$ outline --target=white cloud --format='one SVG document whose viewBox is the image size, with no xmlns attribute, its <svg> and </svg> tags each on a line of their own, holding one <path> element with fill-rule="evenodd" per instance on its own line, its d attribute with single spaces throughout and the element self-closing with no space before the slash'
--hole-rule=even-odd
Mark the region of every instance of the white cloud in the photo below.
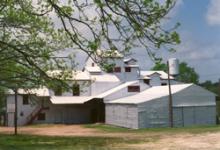
<svg viewBox="0 0 220 150">
<path fill-rule="evenodd" d="M 210 4 L 209 4 L 207 13 L 206 14 L 206 19 L 208 24 L 213 26 L 216 25 L 220 25 L 220 0 L 210 0 Z"/>
</svg>

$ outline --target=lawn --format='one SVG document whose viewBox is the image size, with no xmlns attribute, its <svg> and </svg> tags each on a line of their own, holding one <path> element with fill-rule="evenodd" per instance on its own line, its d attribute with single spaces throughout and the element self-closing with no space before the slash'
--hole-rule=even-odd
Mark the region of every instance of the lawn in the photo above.
<svg viewBox="0 0 220 150">
<path fill-rule="evenodd" d="M 128 141 L 121 139 L 117 138 L 93 137 L 52 137 L 42 136 L 24 135 L 20 135 L 16 136 L 12 135 L 6 135 L 0 134 L 0 150 L 94 150 L 98 149 L 102 150 L 117 149 L 117 147 L 114 147 L 114 144 L 126 142 L 128 142 Z"/>
<path fill-rule="evenodd" d="M 144 150 L 148 149 L 155 150 L 165 148 L 171 150 L 180 149 L 207 150 L 205 149 L 213 150 L 220 149 L 220 126 L 201 126 L 185 128 L 168 128 L 146 129 L 142 129 L 136 130 L 117 127 L 101 124 L 92 124 L 88 125 L 76 126 L 61 125 L 57 126 L 53 125 L 37 125 L 25 127 L 20 130 L 20 135 L 16 136 L 7 134 L 1 131 L 0 127 L 0 150 L 68 150 L 117 150 L 121 149 L 126 150 L 131 150 L 135 149 Z M 47 134 L 49 135 L 41 134 L 50 129 L 52 131 L 60 132 L 59 135 Z M 36 130 L 40 132 L 40 135 L 34 135 L 31 133 L 23 132 L 26 131 L 37 131 Z M 65 131 L 73 132 L 70 135 L 64 136 Z M 79 135 L 74 133 L 80 132 L 78 130 L 84 134 Z M 34 130 L 30 130 L 31 127 Z M 36 134 L 35 132 L 32 133 Z"/>
</svg>

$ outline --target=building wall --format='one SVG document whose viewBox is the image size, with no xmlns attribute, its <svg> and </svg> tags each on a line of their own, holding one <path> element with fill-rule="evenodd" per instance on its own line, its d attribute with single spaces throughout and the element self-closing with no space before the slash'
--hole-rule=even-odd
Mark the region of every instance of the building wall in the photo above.
<svg viewBox="0 0 220 150">
<path fill-rule="evenodd" d="M 216 124 L 216 111 L 215 113 L 216 107 L 214 106 L 191 106 L 189 107 L 175 107 L 173 108 L 174 126 L 177 127 L 184 127 L 196 125 L 212 125 Z"/>
<path fill-rule="evenodd" d="M 212 105 L 216 105 L 215 96 L 216 95 L 212 93 L 199 86 L 193 85 L 177 93 L 173 94 L 173 105 L 177 107 L 180 106 L 206 106 L 212 104 Z"/>
<path fill-rule="evenodd" d="M 92 92 L 91 94 L 91 81 L 76 81 L 78 85 L 79 83 L 80 87 L 80 96 L 91 96 Z M 62 92 L 62 96 L 72 96 L 72 91 L 70 90 L 68 91 Z M 69 84 L 71 86 L 76 82 L 74 81 L 69 81 L 68 85 Z M 52 95 L 54 95 L 54 91 L 52 90 L 50 90 L 50 95 L 54 96 Z"/>
<path fill-rule="evenodd" d="M 150 81 L 150 85 L 153 86 L 160 86 L 161 84 L 160 75 L 158 74 L 154 74 L 150 76 L 151 80 Z"/>
<path fill-rule="evenodd" d="M 115 64 L 115 67 L 121 67 L 121 72 L 119 73 L 114 72 L 114 73 L 121 81 L 125 81 L 125 73 L 124 75 L 125 72 L 124 65 L 125 67 L 124 63 L 123 58 L 108 58 L 107 61 L 109 64 Z"/>
<path fill-rule="evenodd" d="M 91 93 L 92 95 L 96 95 L 101 94 L 101 93 L 113 88 L 119 85 L 121 83 L 119 82 L 104 82 L 98 81 L 100 82 L 96 82 L 92 83 L 91 88 Z"/>
<path fill-rule="evenodd" d="M 139 68 L 133 67 L 131 68 L 131 72 L 124 72 L 125 76 L 125 80 L 128 81 L 137 80 L 139 77 Z"/>
<path fill-rule="evenodd" d="M 29 104 L 27 105 L 23 105 L 23 97 L 22 95 L 18 95 L 17 105 L 18 107 L 17 106 L 18 117 L 17 115 L 18 119 L 17 122 L 18 126 L 21 126 L 26 124 L 27 122 L 27 116 L 29 116 L 38 105 L 37 100 L 36 102 L 36 98 L 29 98 Z M 8 116 L 7 118 L 8 124 L 6 125 L 10 126 L 14 126 L 14 113 L 12 112 L 8 112 L 7 115 Z M 15 104 L 14 101 L 14 95 L 8 95 L 7 98 L 7 110 L 9 109 L 9 105 L 11 104 Z"/>
<path fill-rule="evenodd" d="M 41 121 L 37 120 L 37 117 L 36 120 L 33 122 L 36 123 L 56 123 L 71 124 L 88 123 L 90 122 L 90 110 L 89 108 L 82 105 L 56 105 L 51 103 L 50 100 L 45 100 L 44 102 L 44 106 L 49 108 L 50 109 L 42 111 L 42 113 L 45 113 L 45 120 Z"/>
<path fill-rule="evenodd" d="M 144 103 L 138 104 L 138 123 L 139 121 L 138 127 L 140 128 L 144 128 L 161 127 L 165 127 L 169 126 L 169 120 L 168 103 L 168 98 L 166 97 L 164 97 L 162 98 L 150 101 L 148 101 Z"/>
<path fill-rule="evenodd" d="M 176 121 L 175 126 L 183 126 L 202 125 L 212 125 L 216 124 L 216 108 L 215 95 L 201 87 L 194 85 L 187 88 L 185 89 L 180 92 L 173 95 L 174 115 L 175 123 Z"/>
<path fill-rule="evenodd" d="M 106 124 L 108 124 L 118 126 L 129 128 L 132 128 L 137 129 L 138 127 L 138 116 L 137 107 L 134 105 L 129 105 L 111 104 L 106 104 L 105 109 L 105 120 Z"/>
<path fill-rule="evenodd" d="M 139 82 L 141 83 L 136 83 L 132 85 L 140 85 L 140 92 L 128 92 L 128 87 L 126 87 L 114 93 L 109 95 L 110 96 L 105 97 L 105 102 L 112 100 L 117 99 L 124 97 L 125 97 L 137 94 L 144 90 L 145 90 L 150 87 L 149 86 L 149 85 Z"/>
</svg>

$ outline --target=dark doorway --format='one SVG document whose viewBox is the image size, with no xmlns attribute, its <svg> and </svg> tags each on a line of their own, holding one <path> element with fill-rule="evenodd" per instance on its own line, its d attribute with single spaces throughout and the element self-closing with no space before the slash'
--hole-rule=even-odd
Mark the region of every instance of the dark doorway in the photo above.
<svg viewBox="0 0 220 150">
<path fill-rule="evenodd" d="M 87 101 L 87 105 L 91 106 L 90 107 L 90 117 L 91 123 L 95 123 L 100 122 L 104 123 L 105 121 L 105 106 L 103 100 L 104 99 L 94 99 L 92 100 L 88 102 Z"/>
</svg>

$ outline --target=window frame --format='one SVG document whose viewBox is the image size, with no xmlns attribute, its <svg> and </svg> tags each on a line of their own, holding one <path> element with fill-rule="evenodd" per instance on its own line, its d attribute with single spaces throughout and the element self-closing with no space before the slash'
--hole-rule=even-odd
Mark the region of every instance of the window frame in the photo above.
<svg viewBox="0 0 220 150">
<path fill-rule="evenodd" d="M 73 84 L 72 89 L 72 95 L 75 96 L 80 96 L 80 85 L 78 84 Z M 74 89 L 74 88 L 78 90 L 76 92 Z"/>
<path fill-rule="evenodd" d="M 131 67 L 125 67 L 125 72 L 131 72 Z"/>
<path fill-rule="evenodd" d="M 114 72 L 117 73 L 121 73 L 121 67 L 117 66 L 119 67 L 114 67 Z"/>
<path fill-rule="evenodd" d="M 131 85 L 127 87 L 127 91 L 130 92 L 140 92 L 140 86 L 138 85 Z"/>
<path fill-rule="evenodd" d="M 28 94 L 24 94 L 23 97 L 22 101 L 23 105 L 29 105 L 29 95 Z"/>
</svg>

